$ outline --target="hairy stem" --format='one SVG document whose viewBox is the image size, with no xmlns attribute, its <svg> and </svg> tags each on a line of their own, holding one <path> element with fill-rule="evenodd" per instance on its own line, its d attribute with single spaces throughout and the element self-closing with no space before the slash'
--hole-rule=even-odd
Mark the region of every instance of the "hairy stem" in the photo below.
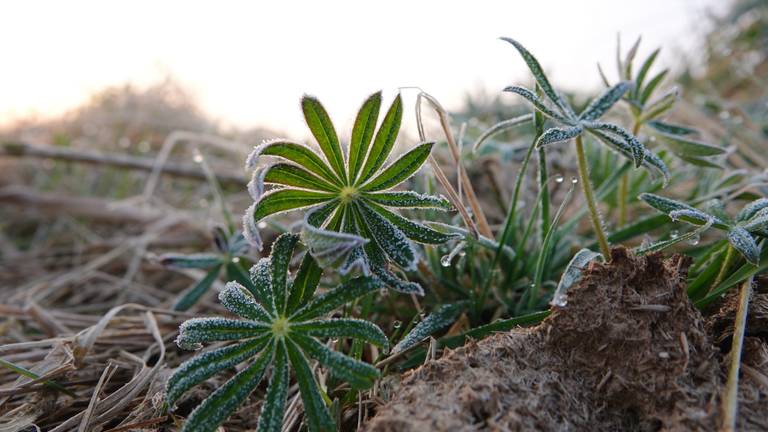
<svg viewBox="0 0 768 432">
<path fill-rule="evenodd" d="M 606 261 L 610 261 L 610 248 L 603 230 L 591 182 L 590 181 L 586 157 L 581 135 L 575 138 L 578 161 L 578 168 L 580 180 L 589 211 L 591 221 L 593 225 L 600 249 Z"/>
<path fill-rule="evenodd" d="M 734 331 L 732 339 L 732 344 L 730 352 L 730 361 L 726 386 L 725 393 L 723 397 L 723 422 L 721 430 L 726 431 L 735 431 L 738 403 L 738 394 L 739 372 L 749 302 L 751 296 L 753 277 L 750 277 L 741 287 L 737 312 L 734 324 Z"/>
</svg>

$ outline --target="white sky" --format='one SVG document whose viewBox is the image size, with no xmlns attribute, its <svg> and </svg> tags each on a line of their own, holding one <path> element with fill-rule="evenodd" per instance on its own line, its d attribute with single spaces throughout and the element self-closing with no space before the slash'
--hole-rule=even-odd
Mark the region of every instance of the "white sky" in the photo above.
<svg viewBox="0 0 768 432">
<path fill-rule="evenodd" d="M 674 63 L 695 45 L 708 24 L 705 13 L 723 8 L 726 0 L 608 0 L 408 1 L 392 0 L 376 2 L 296 1 L 249 2 L 135 1 L 18 1 L 0 3 L 0 38 L 2 45 L 0 92 L 0 123 L 31 114 L 57 115 L 73 107 L 104 86 L 132 82 L 146 85 L 170 74 L 193 92 L 204 111 L 227 124 L 245 127 L 263 125 L 287 131 L 292 135 L 305 135 L 298 102 L 304 92 L 319 96 L 341 128 L 350 124 L 358 107 L 367 95 L 381 88 L 391 97 L 399 86 L 420 86 L 450 107 L 459 105 L 465 92 L 483 88 L 495 91 L 514 83 L 527 82 L 529 76 L 524 64 L 511 46 L 496 39 L 503 35 L 516 38 L 538 57 L 557 87 L 591 89 L 600 85 L 594 64 L 600 60 L 612 75 L 616 33 L 621 32 L 625 47 L 641 33 L 644 39 L 641 55 L 662 44 L 661 63 Z"/>
</svg>

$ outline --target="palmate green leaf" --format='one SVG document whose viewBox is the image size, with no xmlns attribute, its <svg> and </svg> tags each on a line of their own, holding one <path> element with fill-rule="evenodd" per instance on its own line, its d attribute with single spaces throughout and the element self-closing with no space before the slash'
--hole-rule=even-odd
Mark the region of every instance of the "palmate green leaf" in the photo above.
<svg viewBox="0 0 768 432">
<path fill-rule="evenodd" d="M 285 140 L 278 139 L 278 140 L 269 141 L 255 147 L 246 160 L 246 169 L 254 169 L 260 156 L 276 156 L 295 163 L 329 182 L 340 186 L 343 184 L 341 181 L 319 156 L 306 146 L 301 144 Z"/>
<path fill-rule="evenodd" d="M 542 90 L 553 103 L 562 111 L 564 105 L 561 100 L 560 97 L 549 82 L 544 72 L 537 59 L 525 48 L 521 44 L 515 40 L 507 37 L 502 37 L 501 39 L 513 45 L 519 53 L 528 66 L 535 80 Z"/>
<path fill-rule="evenodd" d="M 292 324 L 291 329 L 304 335 L 325 338 L 330 338 L 349 337 L 359 339 L 385 349 L 389 347 L 389 342 L 386 336 L 377 325 L 365 320 L 346 318 L 340 318 L 338 319 L 333 319 L 310 321 Z"/>
<path fill-rule="evenodd" d="M 286 233 L 279 236 L 272 245 L 272 250 L 270 255 L 271 265 L 271 281 L 272 293 L 278 313 L 284 313 L 286 306 L 288 297 L 287 288 L 287 276 L 293 251 L 299 239 L 299 235 Z"/>
<path fill-rule="evenodd" d="M 640 94 L 639 100 L 642 105 L 644 105 L 667 74 L 670 70 L 666 69 L 657 74 L 649 81 L 648 85 L 644 88 Z"/>
<path fill-rule="evenodd" d="M 159 258 L 161 265 L 171 268 L 182 269 L 198 268 L 199 269 L 208 269 L 221 265 L 221 259 L 220 255 L 205 253 L 199 254 L 164 254 Z"/>
<path fill-rule="evenodd" d="M 561 128 L 551 128 L 545 131 L 539 138 L 536 143 L 536 147 L 540 148 L 546 145 L 570 140 L 578 136 L 583 132 L 583 128 L 580 126 L 573 126 L 575 127 Z"/>
<path fill-rule="evenodd" d="M 453 323 L 458 315 L 460 314 L 466 305 L 460 301 L 459 303 L 443 304 L 436 310 L 415 326 L 392 350 L 392 355 L 409 349 L 429 336 Z"/>
<path fill-rule="evenodd" d="M 246 288 L 234 281 L 229 281 L 224 288 L 219 294 L 219 299 L 226 309 L 235 314 L 244 318 L 267 323 L 273 318 L 268 311 L 263 308 L 263 306 L 256 302 L 251 295 L 246 294 Z"/>
<path fill-rule="evenodd" d="M 382 95 L 380 90 L 369 97 L 358 112 L 352 132 L 349 150 L 349 181 L 354 184 L 366 158 L 375 130 L 382 100 Z"/>
<path fill-rule="evenodd" d="M 437 231 L 419 223 L 414 222 L 373 203 L 363 204 L 367 206 L 371 209 L 385 218 L 403 232 L 407 238 L 420 243 L 429 244 L 441 244 L 452 239 L 460 238 L 461 234 L 451 233 L 445 233 Z"/>
<path fill-rule="evenodd" d="M 221 268 L 221 264 L 220 264 L 208 271 L 205 277 L 195 283 L 189 288 L 183 292 L 175 302 L 173 306 L 173 310 L 178 311 L 186 311 L 198 301 L 203 294 L 207 292 L 219 276 Z"/>
<path fill-rule="evenodd" d="M 388 189 L 397 185 L 413 175 L 424 163 L 429 155 L 434 144 L 433 142 L 429 142 L 420 144 L 415 148 L 403 155 L 397 160 L 391 164 L 373 179 L 360 188 L 364 191 L 373 192 Z"/>
<path fill-rule="evenodd" d="M 304 208 L 319 204 L 333 199 L 334 195 L 327 193 L 314 192 L 295 189 L 280 189 L 270 192 L 262 196 L 260 200 L 256 202 L 252 218 L 256 223 L 268 216 L 291 210 Z"/>
<path fill-rule="evenodd" d="M 249 366 L 237 374 L 207 398 L 194 410 L 186 421 L 182 429 L 183 432 L 212 432 L 217 430 L 218 426 L 236 410 L 259 383 L 272 357 L 271 343 L 270 348 L 266 350 Z M 285 373 L 286 389 L 287 387 L 287 369 Z M 277 422 L 282 423 L 282 414 Z M 273 383 L 275 380 L 275 373 L 273 372 Z"/>
<path fill-rule="evenodd" d="M 481 134 L 472 145 L 472 151 L 476 152 L 483 143 L 488 139 L 497 134 L 511 129 L 522 124 L 530 122 L 533 118 L 533 114 L 525 114 L 510 119 L 499 122 L 492 126 Z"/>
<path fill-rule="evenodd" d="M 346 181 L 346 175 L 344 165 L 344 158 L 339 140 L 330 118 L 322 104 L 313 96 L 305 95 L 301 102 L 302 108 L 306 122 L 310 130 L 317 141 L 320 148 L 336 174 L 342 181 Z"/>
<path fill-rule="evenodd" d="M 637 98 L 642 90 L 645 79 L 652 65 L 660 52 L 660 48 L 657 48 L 648 56 L 641 66 L 635 79 L 635 85 L 633 91 L 635 98 Z"/>
<path fill-rule="evenodd" d="M 254 200 L 260 199 L 264 192 L 264 185 L 269 184 L 285 186 L 289 186 L 323 192 L 335 192 L 340 188 L 312 174 L 299 166 L 289 163 L 277 163 L 254 170 L 252 179 L 247 185 L 249 193 Z"/>
<path fill-rule="evenodd" d="M 552 119 L 565 124 L 570 124 L 572 121 L 557 113 L 549 107 L 529 89 L 518 86 L 509 86 L 504 89 L 505 92 L 509 92 L 517 94 L 523 97 L 530 102 L 537 111 Z"/>
<path fill-rule="evenodd" d="M 217 317 L 207 317 L 205 318 L 192 318 L 182 323 L 179 328 L 179 334 L 176 340 L 177 345 L 182 348 L 197 347 L 200 343 L 205 342 L 226 341 L 250 338 L 255 338 L 263 335 L 269 330 L 269 326 L 264 323 Z"/>
<path fill-rule="evenodd" d="M 295 311 L 298 307 L 304 304 L 312 298 L 320 281 L 322 274 L 322 269 L 310 254 L 305 254 L 302 260 L 294 280 L 292 286 L 289 298 L 287 311 L 291 312 Z"/>
<path fill-rule="evenodd" d="M 382 206 L 389 207 L 419 209 L 431 209 L 445 211 L 450 211 L 455 210 L 449 200 L 442 196 L 436 196 L 421 194 L 411 191 L 398 191 L 394 192 L 365 193 L 361 196 L 366 199 L 372 201 Z"/>
<path fill-rule="evenodd" d="M 286 341 L 288 357 L 295 373 L 305 411 L 305 422 L 310 432 L 330 432 L 337 429 L 315 380 L 306 358 L 299 347 L 290 339 Z M 279 428 L 274 431 L 279 432 Z M 282 413 L 280 417 L 282 420 Z"/>
<path fill-rule="evenodd" d="M 614 150 L 628 159 L 634 160 L 636 148 L 627 143 L 626 141 L 605 133 L 599 130 L 590 129 L 590 133 Z M 658 156 L 646 149 L 642 160 L 642 166 L 647 169 L 653 174 L 653 170 L 663 176 L 665 186 L 670 178 L 670 173 L 665 163 Z"/>
<path fill-rule="evenodd" d="M 747 230 L 738 226 L 734 226 L 727 232 L 727 238 L 730 244 L 749 262 L 755 265 L 759 264 L 760 254 L 760 250 L 756 242 Z"/>
<path fill-rule="evenodd" d="M 736 220 L 740 222 L 746 221 L 752 219 L 756 214 L 764 209 L 768 208 L 768 198 L 760 198 L 743 207 L 741 211 L 737 214 Z"/>
<path fill-rule="evenodd" d="M 625 81 L 617 84 L 592 101 L 584 110 L 579 117 L 580 120 L 585 121 L 592 121 L 596 120 L 606 113 L 615 103 L 621 99 L 628 90 L 632 88 L 632 82 Z"/>
<path fill-rule="evenodd" d="M 274 366 L 264 402 L 259 416 L 258 429 L 259 432 L 281 432 L 288 391 L 289 381 L 289 370 L 285 342 L 281 340 L 275 340 L 275 351 Z"/>
<path fill-rule="evenodd" d="M 413 245 L 402 231 L 380 214 L 375 211 L 365 204 L 359 203 L 356 207 L 365 223 L 368 230 L 372 233 L 372 237 L 378 245 L 394 263 L 407 270 L 414 270 L 417 260 L 417 253 Z"/>
<path fill-rule="evenodd" d="M 355 184 L 363 184 L 368 181 L 385 162 L 391 152 L 398 134 L 402 118 L 402 101 L 399 93 L 391 105 L 376 134 L 373 145 L 369 152 L 361 173 L 360 177 Z"/>
<path fill-rule="evenodd" d="M 335 376 L 351 384 L 354 389 L 364 389 L 369 388 L 380 375 L 378 369 L 364 362 L 356 360 L 341 353 L 332 350 L 327 347 L 313 338 L 305 336 L 299 333 L 293 333 L 290 337 L 291 340 L 301 347 L 304 352 L 324 366 Z"/>
<path fill-rule="evenodd" d="M 181 395 L 191 388 L 201 383 L 215 374 L 229 368 L 233 367 L 242 362 L 253 357 L 260 352 L 271 342 L 269 334 L 261 337 L 233 345 L 202 353 L 183 363 L 177 368 L 169 379 L 166 386 L 166 400 L 172 405 Z"/>
<path fill-rule="evenodd" d="M 631 153 L 632 159 L 636 168 L 642 166 L 645 158 L 646 150 L 644 145 L 633 135 L 621 127 L 612 123 L 596 122 L 589 122 L 584 125 L 591 131 L 598 130 L 617 136 L 627 144 Z"/>
<path fill-rule="evenodd" d="M 360 297 L 385 287 L 382 282 L 376 278 L 362 276 L 348 281 L 314 298 L 290 316 L 292 321 L 302 321 L 320 316 L 332 311 L 341 306 Z"/>
<path fill-rule="evenodd" d="M 320 211 L 321 209 L 308 212 L 305 218 L 305 222 L 302 226 L 301 235 L 303 241 L 307 247 L 309 252 L 319 265 L 324 268 L 331 267 L 337 267 L 347 259 L 353 250 L 369 242 L 369 240 L 360 236 L 347 232 L 338 232 L 338 226 L 322 228 L 317 227 L 312 221 L 315 211 Z M 346 205 L 337 209 L 333 219 L 338 218 L 339 222 L 343 216 L 348 210 L 348 206 Z"/>
<path fill-rule="evenodd" d="M 707 144 L 697 141 L 685 138 L 678 135 L 673 135 L 666 133 L 660 132 L 655 135 L 664 140 L 667 145 L 674 153 L 682 156 L 697 157 L 715 156 L 724 154 L 727 150 L 720 147 Z"/>
<path fill-rule="evenodd" d="M 378 278 L 391 288 L 396 291 L 406 294 L 411 294 L 419 296 L 424 296 L 424 289 L 418 283 L 402 280 L 393 273 L 378 263 L 371 266 L 371 272 Z"/>
</svg>

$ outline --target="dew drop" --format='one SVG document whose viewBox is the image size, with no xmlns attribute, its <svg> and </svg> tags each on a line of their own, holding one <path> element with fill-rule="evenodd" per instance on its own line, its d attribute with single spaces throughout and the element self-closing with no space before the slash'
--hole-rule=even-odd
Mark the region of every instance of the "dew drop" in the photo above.
<svg viewBox="0 0 768 432">
<path fill-rule="evenodd" d="M 673 230 L 670 234 L 670 238 L 673 239 L 677 239 L 679 236 L 679 232 L 677 230 Z"/>
<path fill-rule="evenodd" d="M 728 120 L 731 116 L 730 112 L 726 111 L 728 110 L 722 110 L 718 115 L 721 120 Z"/>
<path fill-rule="evenodd" d="M 257 226 L 259 229 L 265 229 L 267 227 L 267 223 L 264 221 L 262 221 L 258 223 Z"/>
<path fill-rule="evenodd" d="M 401 321 L 397 320 L 396 319 L 393 323 L 393 327 L 394 329 L 398 329 L 400 328 L 402 324 Z"/>
<path fill-rule="evenodd" d="M 564 176 L 560 174 L 559 174 L 555 176 L 555 182 L 560 183 L 562 183 L 564 180 Z"/>
<path fill-rule="evenodd" d="M 203 162 L 203 157 L 199 152 L 195 152 L 194 156 L 193 157 L 193 161 L 198 164 Z"/>
<path fill-rule="evenodd" d="M 233 262 L 231 263 L 239 263 L 240 261 L 240 257 L 233 257 L 231 261 Z"/>
<path fill-rule="evenodd" d="M 571 183 L 573 184 L 577 184 L 579 180 L 578 179 L 577 177 L 573 176 L 571 178 Z"/>
<path fill-rule="evenodd" d="M 422 320 L 426 317 L 426 313 L 423 312 L 419 314 L 419 318 Z"/>
<path fill-rule="evenodd" d="M 449 255 L 445 255 L 441 257 L 440 262 L 443 267 L 448 267 L 450 266 L 452 257 Z"/>
<path fill-rule="evenodd" d="M 689 239 L 688 242 L 690 245 L 695 246 L 699 244 L 700 242 L 700 235 L 696 234 Z"/>
</svg>

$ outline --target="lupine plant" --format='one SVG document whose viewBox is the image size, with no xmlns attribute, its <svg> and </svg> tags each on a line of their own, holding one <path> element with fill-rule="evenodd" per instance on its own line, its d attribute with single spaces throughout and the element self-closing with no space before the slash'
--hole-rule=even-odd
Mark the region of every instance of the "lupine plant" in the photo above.
<svg viewBox="0 0 768 432">
<path fill-rule="evenodd" d="M 635 167 L 643 167 L 661 174 L 667 181 L 669 173 L 665 163 L 657 156 L 646 148 L 634 135 L 618 125 L 600 120 L 603 115 L 633 87 L 632 83 L 625 81 L 618 83 L 596 98 L 578 114 L 564 97 L 553 88 L 536 58 L 518 42 L 509 38 L 501 38 L 514 46 L 526 62 L 543 94 L 543 99 L 538 97 L 533 91 L 519 86 L 506 87 L 505 91 L 515 93 L 526 99 L 540 114 L 559 125 L 548 129 L 539 136 L 536 146 L 541 147 L 560 142 L 575 140 L 579 175 L 591 219 L 601 252 L 606 257 L 610 257 L 610 250 L 602 225 L 589 175 L 583 140 L 583 134 L 588 133 L 618 153 L 633 161 Z"/>
<path fill-rule="evenodd" d="M 315 359 L 336 377 L 346 381 L 356 389 L 368 388 L 380 374 L 375 367 L 333 350 L 320 339 L 350 337 L 387 349 L 389 340 L 375 324 L 363 320 L 347 318 L 325 318 L 328 313 L 345 304 L 367 294 L 380 290 L 384 286 L 379 279 L 364 276 L 353 279 L 306 302 L 291 306 L 291 298 L 297 295 L 293 281 L 288 277 L 289 265 L 300 236 L 293 234 L 283 234 L 275 241 L 269 258 L 263 258 L 251 268 L 249 285 L 229 282 L 219 296 L 221 303 L 241 320 L 224 317 L 194 318 L 181 324 L 177 341 L 180 347 L 188 349 L 200 348 L 200 344 L 222 341 L 239 341 L 232 345 L 199 354 L 181 365 L 167 382 L 167 402 L 172 405 L 183 393 L 214 375 L 244 362 L 249 363 L 202 402 L 186 420 L 182 431 L 215 431 L 257 387 L 271 365 L 271 375 L 259 417 L 258 432 L 281 431 L 289 385 L 289 372 L 293 370 L 304 405 L 305 423 L 310 431 L 331 431 L 336 427 L 309 361 Z"/>
<path fill-rule="evenodd" d="M 723 262 L 719 272 L 712 286 L 716 287 L 723 280 L 735 257 L 735 252 L 737 252 L 753 265 L 758 265 L 760 258 L 760 248 L 756 240 L 757 237 L 768 237 L 768 199 L 764 198 L 755 200 L 743 207 L 734 219 L 725 214 L 723 202 L 715 200 L 710 202 L 706 210 L 702 210 L 672 199 L 649 193 L 643 193 L 639 198 L 655 209 L 667 215 L 674 221 L 680 221 L 699 226 L 707 225 L 720 230 L 725 231 L 728 244 Z"/>
<path fill-rule="evenodd" d="M 305 145 L 285 140 L 274 140 L 256 147 L 247 160 L 246 167 L 253 170 L 262 156 L 274 156 L 282 161 L 255 169 L 249 190 L 255 202 L 244 215 L 245 236 L 259 249 L 262 243 L 257 224 L 266 217 L 291 210 L 308 208 L 302 230 L 303 239 L 309 250 L 309 254 L 302 265 L 311 268 L 335 268 L 344 275 L 356 269 L 366 275 L 373 274 L 395 290 L 407 293 L 424 294 L 419 284 L 402 280 L 387 268 L 390 261 L 406 271 L 415 269 L 419 254 L 411 241 L 438 245 L 458 235 L 440 232 L 400 216 L 394 209 L 415 208 L 449 210 L 453 208 L 445 198 L 419 194 L 414 192 L 391 190 L 414 174 L 424 164 L 434 145 L 430 142 L 421 143 L 385 167 L 385 163 L 393 150 L 402 118 L 402 101 L 399 95 L 394 99 L 377 131 L 376 126 L 382 99 L 381 92 L 369 96 L 358 112 L 347 151 L 342 147 L 330 117 L 317 99 L 305 95 L 301 104 L 306 122 L 320 148 L 320 153 Z M 276 187 L 265 193 L 265 185 Z"/>
<path fill-rule="evenodd" d="M 213 242 L 217 253 L 181 254 L 166 254 L 160 257 L 160 262 L 167 267 L 172 268 L 189 269 L 194 268 L 207 270 L 206 275 L 183 292 L 174 303 L 173 309 L 179 311 L 186 311 L 197 302 L 210 288 L 219 277 L 223 270 L 230 280 L 244 281 L 247 277 L 240 265 L 241 260 L 245 259 L 251 247 L 239 230 L 229 235 L 223 227 L 216 227 L 213 231 Z"/>
</svg>

